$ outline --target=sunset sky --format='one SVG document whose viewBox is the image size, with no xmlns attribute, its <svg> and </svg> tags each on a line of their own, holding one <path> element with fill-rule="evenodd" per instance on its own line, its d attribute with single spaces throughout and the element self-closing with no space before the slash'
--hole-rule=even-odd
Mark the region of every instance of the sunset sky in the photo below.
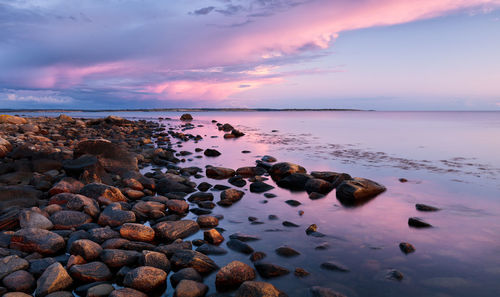
<svg viewBox="0 0 500 297">
<path fill-rule="evenodd" d="M 72 108 L 81 109 L 118 108 L 224 107 L 313 108 L 348 108 L 390 110 L 500 110 L 500 0 L 193 0 L 160 1 L 146 0 L 74 0 L 0 0 L 0 108 Z"/>
</svg>

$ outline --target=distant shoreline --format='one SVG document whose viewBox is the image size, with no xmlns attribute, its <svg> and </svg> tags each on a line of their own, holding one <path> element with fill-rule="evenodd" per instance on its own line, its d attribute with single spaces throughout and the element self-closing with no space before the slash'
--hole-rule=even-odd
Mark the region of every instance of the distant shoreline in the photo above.
<svg viewBox="0 0 500 297">
<path fill-rule="evenodd" d="M 375 111 L 373 110 L 349 109 L 284 109 L 262 108 L 159 108 L 157 109 L 0 109 L 0 112 L 161 112 L 165 111 L 174 112 L 210 112 L 214 111 L 231 112 L 236 112 L 240 111 L 245 112 L 260 112 L 291 111 Z"/>
</svg>

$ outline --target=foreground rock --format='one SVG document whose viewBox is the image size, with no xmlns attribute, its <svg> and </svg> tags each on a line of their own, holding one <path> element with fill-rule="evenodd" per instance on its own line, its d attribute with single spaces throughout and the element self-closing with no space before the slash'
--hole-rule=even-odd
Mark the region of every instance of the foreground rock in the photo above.
<svg viewBox="0 0 500 297">
<path fill-rule="evenodd" d="M 216 286 L 218 291 L 224 291 L 234 289 L 240 286 L 243 282 L 248 281 L 255 279 L 256 275 L 254 269 L 248 265 L 242 262 L 238 261 L 233 261 L 228 264 L 220 269 L 216 275 Z"/>
<path fill-rule="evenodd" d="M 353 205 L 353 206 L 362 204 L 372 198 L 385 191 L 386 189 L 384 186 L 377 183 L 368 179 L 360 178 L 355 177 L 351 180 L 344 181 L 337 187 L 336 192 L 337 199 L 342 203 L 346 205 Z"/>
<path fill-rule="evenodd" d="M 10 244 L 10 248 L 20 250 L 26 252 L 37 252 L 43 255 L 52 255 L 57 253 L 66 246 L 63 237 L 53 232 L 43 229 L 29 228 L 17 231 L 12 235 Z"/>
<path fill-rule="evenodd" d="M 51 293 L 64 290 L 72 285 L 73 281 L 69 274 L 59 262 L 56 262 L 48 267 L 37 281 L 37 287 L 35 292 L 35 296 L 39 297 L 43 297 Z"/>
<path fill-rule="evenodd" d="M 200 282 L 198 282 L 191 280 L 190 280 L 185 279 L 180 281 L 176 288 L 174 296 L 179 297 L 200 297 L 205 296 L 205 295 L 208 290 L 208 286 Z"/>
<path fill-rule="evenodd" d="M 181 239 L 189 236 L 199 231 L 200 227 L 195 221 L 189 220 L 179 220 L 181 221 L 161 222 L 154 226 L 154 229 L 158 237 L 168 241 L 173 241 L 177 239 Z"/>
<path fill-rule="evenodd" d="M 83 155 L 93 155 L 97 157 L 107 172 L 119 174 L 129 171 L 138 171 L 138 162 L 136 156 L 119 145 L 106 140 L 85 140 L 78 143 L 74 150 L 74 157 L 77 158 Z"/>
<path fill-rule="evenodd" d="M 306 173 L 306 169 L 301 166 L 293 163 L 285 162 L 281 162 L 273 165 L 269 170 L 269 172 L 271 176 L 274 180 L 278 181 L 281 179 L 294 173 Z"/>
<path fill-rule="evenodd" d="M 127 273 L 125 277 L 123 282 L 124 286 L 129 287 L 145 292 L 153 291 L 165 286 L 166 284 L 167 273 L 160 269 L 153 267 L 147 266 L 143 266 L 134 269 Z"/>
<path fill-rule="evenodd" d="M 90 263 L 78 265 L 73 265 L 69 270 L 71 276 L 75 279 L 79 280 L 83 282 L 93 282 L 106 281 L 112 279 L 112 274 L 108 267 L 104 263 L 100 262 L 90 262 Z"/>
<path fill-rule="evenodd" d="M 16 271 L 21 270 L 27 269 L 29 266 L 29 262 L 24 259 L 16 255 L 11 255 L 0 259 L 0 280 L 4 278 L 6 276 Z"/>
<path fill-rule="evenodd" d="M 207 274 L 218 269 L 218 267 L 212 259 L 201 253 L 191 250 L 179 250 L 175 252 L 170 260 L 174 271 L 190 267 L 194 269 L 201 274 Z"/>
</svg>

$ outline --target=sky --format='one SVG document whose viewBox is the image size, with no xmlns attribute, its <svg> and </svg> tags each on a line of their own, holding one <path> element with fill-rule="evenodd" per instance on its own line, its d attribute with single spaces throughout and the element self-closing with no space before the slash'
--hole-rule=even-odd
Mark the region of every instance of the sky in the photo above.
<svg viewBox="0 0 500 297">
<path fill-rule="evenodd" d="M 33 108 L 102 109 L 204 107 L 281 108 L 342 108 L 390 110 L 500 110 L 500 0 L 173 0 L 167 1 L 145 0 L 0 0 L 0 108 Z"/>
</svg>

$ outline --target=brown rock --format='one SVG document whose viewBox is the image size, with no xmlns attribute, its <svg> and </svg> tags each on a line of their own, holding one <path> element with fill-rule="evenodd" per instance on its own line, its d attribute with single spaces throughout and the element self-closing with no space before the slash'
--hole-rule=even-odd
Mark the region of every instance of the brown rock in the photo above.
<svg viewBox="0 0 500 297">
<path fill-rule="evenodd" d="M 94 199 L 98 199 L 100 196 L 112 202 L 128 201 L 124 195 L 123 195 L 119 189 L 108 185 L 97 183 L 91 183 L 86 185 L 80 190 L 80 194 L 88 197 Z"/>
<path fill-rule="evenodd" d="M 72 277 L 79 280 L 83 282 L 96 282 L 109 280 L 112 278 L 112 274 L 109 269 L 104 263 L 100 262 L 90 262 L 90 263 L 79 265 L 75 265 L 70 268 L 69 272 Z"/>
<path fill-rule="evenodd" d="M 65 242 L 63 238 L 59 235 L 50 231 L 45 230 L 41 229 L 31 228 L 22 229 L 14 233 L 11 238 L 10 248 L 20 250 L 26 252 L 37 252 L 43 255 L 50 255 L 55 254 L 65 247 Z"/>
<path fill-rule="evenodd" d="M 153 228 L 141 224 L 129 223 L 125 223 L 120 229 L 120 235 L 125 238 L 131 240 L 149 242 L 154 240 L 155 234 Z"/>
<path fill-rule="evenodd" d="M 79 193 L 80 190 L 84 187 L 83 183 L 73 178 L 69 177 L 65 177 L 53 186 L 49 191 L 49 193 L 51 196 L 62 193 Z"/>
<path fill-rule="evenodd" d="M 110 142 L 106 140 L 85 140 L 78 143 L 74 150 L 74 157 L 77 158 L 80 156 L 87 154 L 96 156 L 99 161 L 108 172 L 120 174 L 130 171 L 138 171 L 138 162 L 136 156 L 121 146 Z"/>
<path fill-rule="evenodd" d="M 35 292 L 35 296 L 40 297 L 46 296 L 51 293 L 66 289 L 74 282 L 62 265 L 58 261 L 49 266 L 43 273 L 37 282 L 37 287 Z"/>
<path fill-rule="evenodd" d="M 177 239 L 184 238 L 196 233 L 199 229 L 199 225 L 195 221 L 189 220 L 182 220 L 178 221 L 174 221 L 168 222 L 170 221 L 162 222 L 158 223 L 154 228 L 157 236 L 164 239 L 169 241 L 173 241 Z"/>
<path fill-rule="evenodd" d="M 224 241 L 224 237 L 215 229 L 209 229 L 211 230 L 204 231 L 204 240 L 212 244 L 217 245 L 218 245 Z"/>
<path fill-rule="evenodd" d="M 125 277 L 123 281 L 124 286 L 133 288 L 142 291 L 147 292 L 152 291 L 161 287 L 166 286 L 167 273 L 160 269 L 153 267 L 147 266 L 143 266 L 134 269 L 128 272 Z"/>
<path fill-rule="evenodd" d="M 201 297 L 205 295 L 208 290 L 208 286 L 202 283 L 191 280 L 184 279 L 179 282 L 176 288 L 174 295 L 176 297 Z"/>
<path fill-rule="evenodd" d="M 136 265 L 141 255 L 139 252 L 119 249 L 104 249 L 100 255 L 100 259 L 108 266 L 112 268 L 119 268 L 123 266 L 132 266 Z"/>
<path fill-rule="evenodd" d="M 235 170 L 229 168 L 217 167 L 207 167 L 206 170 L 206 176 L 210 178 L 217 179 L 226 179 L 231 177 L 235 175 Z"/>
<path fill-rule="evenodd" d="M 32 289 L 35 285 L 35 278 L 28 272 L 24 270 L 19 270 L 12 273 L 7 276 L 3 279 L 3 283 L 6 288 L 11 291 L 15 291 L 28 293 L 32 292 Z"/>
<path fill-rule="evenodd" d="M 108 296 L 111 297 L 146 297 L 149 296 L 144 293 L 134 289 L 128 288 L 123 288 L 121 289 L 115 290 Z"/>
<path fill-rule="evenodd" d="M 134 212 L 122 210 L 121 204 L 117 203 L 112 203 L 106 207 L 99 217 L 98 222 L 101 226 L 108 225 L 114 227 L 120 226 L 126 223 L 131 223 L 135 222 L 136 218 Z"/>
<path fill-rule="evenodd" d="M 219 221 L 216 217 L 208 215 L 199 215 L 197 219 L 197 224 L 202 228 L 213 228 L 217 226 L 219 222 Z"/>
<path fill-rule="evenodd" d="M 175 252 L 170 260 L 175 272 L 176 271 L 183 268 L 191 267 L 198 271 L 201 274 L 207 274 L 219 268 L 212 259 L 205 255 L 201 253 L 191 250 L 179 250 Z"/>
<path fill-rule="evenodd" d="M 76 211 L 67 210 L 63 210 L 53 214 L 50 219 L 54 225 L 54 229 L 64 230 L 76 228 L 84 224 L 92 222 L 92 218 L 88 215 L 82 212 Z"/>
<path fill-rule="evenodd" d="M 29 262 L 24 259 L 16 255 L 11 255 L 0 259 L 0 280 L 4 278 L 6 276 L 16 271 L 21 270 L 27 269 L 29 266 Z"/>
<path fill-rule="evenodd" d="M 168 210 L 174 213 L 181 214 L 187 213 L 189 209 L 189 205 L 186 201 L 182 200 L 170 200 L 166 203 L 166 208 L 167 206 Z"/>
<path fill-rule="evenodd" d="M 234 297 L 286 297 L 286 295 L 277 289 L 270 283 L 253 281 L 245 281 L 239 288 Z"/>
<path fill-rule="evenodd" d="M 248 281 L 255 279 L 256 275 L 254 269 L 248 265 L 242 262 L 238 261 L 233 261 L 228 264 L 220 269 L 216 275 L 216 284 L 217 290 L 224 291 L 234 289 L 240 286 L 243 282 Z"/>
<path fill-rule="evenodd" d="M 19 223 L 22 229 L 23 228 L 36 228 L 49 230 L 53 228 L 53 223 L 46 217 L 39 212 L 30 210 L 25 210 L 20 212 L 19 219 Z"/>
<path fill-rule="evenodd" d="M 102 251 L 102 249 L 100 245 L 90 240 L 86 239 L 80 239 L 73 242 L 70 249 L 70 254 L 82 256 L 86 261 L 91 261 L 97 259 Z"/>
<path fill-rule="evenodd" d="M 167 272 L 167 274 L 170 270 L 170 263 L 168 259 L 165 254 L 159 252 L 151 251 L 142 251 L 142 256 L 140 257 L 140 261 L 139 261 L 141 266 L 149 266 L 158 268 L 163 270 Z"/>
</svg>

